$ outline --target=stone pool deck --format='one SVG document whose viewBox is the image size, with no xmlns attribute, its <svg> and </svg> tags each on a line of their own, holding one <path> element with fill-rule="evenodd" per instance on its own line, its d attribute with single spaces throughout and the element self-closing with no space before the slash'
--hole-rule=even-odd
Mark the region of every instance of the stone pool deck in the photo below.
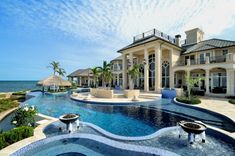
<svg viewBox="0 0 235 156">
<path fill-rule="evenodd" d="M 220 98 L 210 97 L 204 96 L 206 97 L 200 97 L 200 98 L 202 102 L 201 104 L 195 105 L 195 106 L 210 110 L 224 115 L 230 118 L 235 122 L 235 105 L 229 103 L 228 100 L 229 99 L 224 98 Z"/>
</svg>

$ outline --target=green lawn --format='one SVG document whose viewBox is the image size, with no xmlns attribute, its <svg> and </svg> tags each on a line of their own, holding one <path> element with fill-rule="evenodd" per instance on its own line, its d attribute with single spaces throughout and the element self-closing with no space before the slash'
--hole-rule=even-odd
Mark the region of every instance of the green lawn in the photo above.
<svg viewBox="0 0 235 156">
<path fill-rule="evenodd" d="M 0 98 L 5 98 L 7 96 L 4 94 L 0 94 Z"/>
<path fill-rule="evenodd" d="M 12 108 L 17 107 L 19 106 L 19 102 L 16 101 L 11 99 L 0 99 L 0 113 L 7 110 Z"/>
</svg>

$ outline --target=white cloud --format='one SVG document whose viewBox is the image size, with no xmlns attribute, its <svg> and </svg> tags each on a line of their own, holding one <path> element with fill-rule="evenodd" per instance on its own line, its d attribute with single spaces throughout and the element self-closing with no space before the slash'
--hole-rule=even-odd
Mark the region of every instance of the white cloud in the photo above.
<svg viewBox="0 0 235 156">
<path fill-rule="evenodd" d="M 83 39 L 88 42 L 95 43 L 99 47 L 99 52 L 105 49 L 108 51 L 114 51 L 131 42 L 133 36 L 153 28 L 156 28 L 171 35 L 175 35 L 179 33 L 183 34 L 185 30 L 197 27 L 202 27 L 207 36 L 214 36 L 235 25 L 235 12 L 234 8 L 235 4 L 234 0 L 181 0 L 174 1 L 170 0 L 113 0 L 93 1 L 95 0 L 77 1 L 51 1 L 49 0 L 44 2 L 36 1 L 22 1 L 5 3 L 0 1 L 0 9 L 3 9 L 10 14 L 18 18 L 17 22 L 21 24 L 33 26 L 36 28 L 41 27 L 59 30 L 63 33 L 73 36 L 73 37 Z"/>
</svg>

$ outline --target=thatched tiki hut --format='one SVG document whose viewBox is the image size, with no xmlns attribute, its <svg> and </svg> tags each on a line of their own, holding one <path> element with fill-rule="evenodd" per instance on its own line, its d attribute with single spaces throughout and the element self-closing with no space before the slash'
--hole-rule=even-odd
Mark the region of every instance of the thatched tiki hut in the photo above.
<svg viewBox="0 0 235 156">
<path fill-rule="evenodd" d="M 60 77 L 56 75 L 53 75 L 49 76 L 49 77 L 42 80 L 37 83 L 38 86 L 42 86 L 43 87 L 43 91 L 44 91 L 44 87 L 46 87 L 50 89 L 53 88 L 54 91 L 58 90 L 61 87 L 70 87 L 72 85 L 69 81 L 65 80 Z"/>
</svg>

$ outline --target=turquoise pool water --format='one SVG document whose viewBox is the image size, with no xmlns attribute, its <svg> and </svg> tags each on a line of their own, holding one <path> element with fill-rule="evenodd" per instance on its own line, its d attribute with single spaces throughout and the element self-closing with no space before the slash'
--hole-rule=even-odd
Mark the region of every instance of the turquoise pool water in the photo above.
<svg viewBox="0 0 235 156">
<path fill-rule="evenodd" d="M 178 122 L 182 120 L 199 120 L 217 127 L 226 129 L 230 130 L 234 130 L 234 123 L 231 123 L 223 118 L 219 117 L 216 115 L 196 110 L 190 108 L 186 108 L 173 104 L 170 100 L 166 99 L 159 99 L 153 102 L 141 103 L 129 105 L 107 105 L 93 104 L 83 103 L 71 100 L 67 94 L 57 96 L 44 94 L 39 95 L 24 102 L 30 105 L 33 105 L 37 107 L 40 113 L 57 118 L 63 114 L 72 113 L 80 114 L 81 118 L 80 120 L 85 122 L 89 122 L 94 124 L 114 134 L 124 136 L 142 136 L 149 135 L 164 127 L 176 126 Z"/>
</svg>

